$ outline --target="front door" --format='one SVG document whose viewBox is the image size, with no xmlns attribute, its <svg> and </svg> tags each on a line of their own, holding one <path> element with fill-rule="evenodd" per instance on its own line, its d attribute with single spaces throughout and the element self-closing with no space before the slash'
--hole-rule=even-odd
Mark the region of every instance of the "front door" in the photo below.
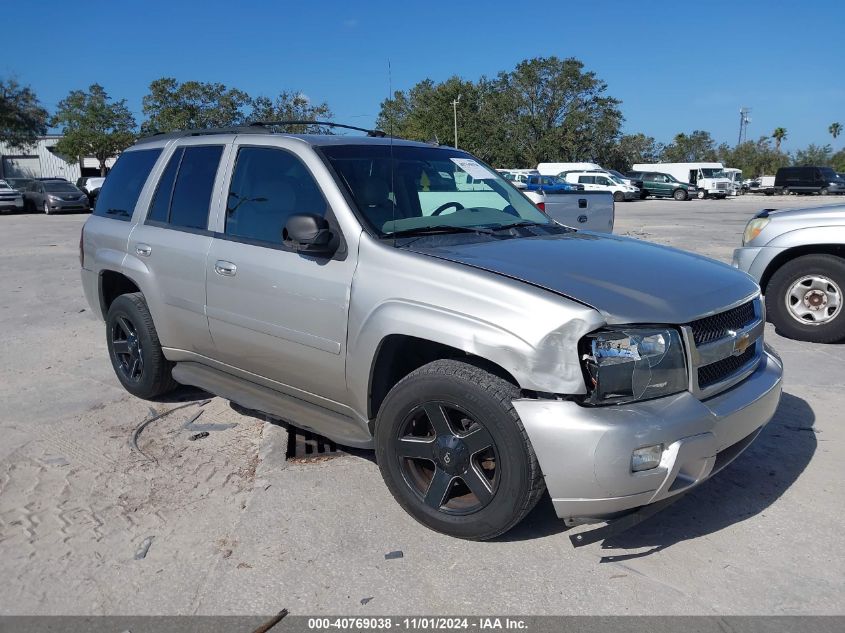
<svg viewBox="0 0 845 633">
<path fill-rule="evenodd" d="M 311 213 L 327 217 L 334 231 L 339 231 L 320 188 L 294 145 L 290 150 L 273 144 L 273 139 L 246 139 L 235 143 L 235 164 L 228 187 L 228 201 L 209 253 L 207 268 L 207 313 L 218 360 L 279 384 L 277 388 L 331 408 L 322 398 L 342 404 L 347 400 L 345 375 L 346 331 L 352 277 L 356 260 L 355 254 L 342 247 L 331 259 L 297 253 L 283 244 L 282 232 L 288 218 L 295 213 Z"/>
</svg>

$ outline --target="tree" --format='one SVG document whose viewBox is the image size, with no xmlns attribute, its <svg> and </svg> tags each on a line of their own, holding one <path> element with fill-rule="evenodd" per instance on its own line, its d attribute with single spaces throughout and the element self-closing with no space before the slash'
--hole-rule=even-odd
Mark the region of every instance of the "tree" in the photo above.
<svg viewBox="0 0 845 633">
<path fill-rule="evenodd" d="M 772 138 L 774 138 L 776 143 L 776 151 L 780 152 L 781 142 L 787 138 L 787 130 L 782 127 L 776 127 L 772 134 Z"/>
<path fill-rule="evenodd" d="M 249 121 L 265 121 L 298 120 L 307 121 L 331 119 L 333 115 L 329 107 L 325 102 L 313 105 L 308 97 L 300 92 L 289 92 L 283 91 L 273 100 L 265 96 L 259 96 L 252 100 L 252 110 L 249 117 Z M 331 128 L 325 126 L 305 125 L 286 126 L 285 131 L 293 133 L 331 133 Z"/>
<path fill-rule="evenodd" d="M 4 142 L 13 148 L 21 149 L 35 142 L 37 136 L 45 134 L 47 129 L 48 112 L 41 106 L 37 97 L 30 87 L 20 85 L 15 79 L 0 79 L 0 141 Z"/>
<path fill-rule="evenodd" d="M 842 131 L 842 126 L 839 122 L 835 122 L 830 125 L 828 129 L 833 138 L 836 139 Z"/>
<path fill-rule="evenodd" d="M 830 166 L 833 155 L 832 147 L 830 145 L 818 146 L 814 144 L 810 144 L 807 148 L 797 151 L 793 163 L 795 165 Z"/>
<path fill-rule="evenodd" d="M 776 173 L 777 169 L 790 164 L 790 158 L 787 154 L 777 151 L 772 145 L 770 137 L 763 136 L 755 142 L 747 141 L 734 147 L 724 144 L 720 145 L 718 149 L 718 159 L 726 166 L 741 169 L 744 177 L 749 178 L 764 175 L 771 175 Z"/>
<path fill-rule="evenodd" d="M 623 118 L 619 109 L 620 102 L 606 94 L 607 86 L 594 73 L 585 71 L 579 60 L 550 57 L 521 61 L 513 71 L 499 73 L 495 80 L 482 77 L 476 82 L 453 76 L 440 84 L 426 78 L 405 92 L 399 91 L 382 103 L 378 121 L 378 128 L 406 138 L 452 144 L 455 112 L 452 103 L 460 98 L 457 108 L 459 146 L 498 166 L 517 167 L 535 166 L 538 162 L 570 160 L 608 160 L 619 137 Z"/>
<path fill-rule="evenodd" d="M 715 161 L 717 157 L 715 142 L 708 131 L 695 130 L 690 134 L 678 133 L 671 143 L 664 148 L 661 159 L 665 162 L 684 162 Z"/>
<path fill-rule="evenodd" d="M 241 124 L 245 118 L 245 109 L 252 101 L 247 93 L 237 89 L 227 88 L 224 84 L 189 81 L 180 84 L 175 78 L 161 78 L 151 82 L 148 94 L 143 97 L 142 106 L 143 112 L 147 119 L 142 123 L 141 130 L 143 134 L 191 129 L 201 129 L 213 127 L 227 127 Z"/>
<path fill-rule="evenodd" d="M 612 150 L 610 159 L 606 162 L 604 166 L 623 172 L 631 170 L 633 164 L 657 162 L 664 150 L 662 144 L 656 142 L 654 138 L 640 133 L 635 134 L 623 135 Z"/>
<path fill-rule="evenodd" d="M 136 123 L 124 100 L 112 101 L 102 86 L 92 83 L 87 92 L 80 90 L 71 91 L 68 96 L 58 104 L 56 112 L 49 125 L 62 128 L 63 138 L 55 145 L 55 151 L 61 155 L 75 157 L 94 156 L 99 162 L 101 175 L 106 176 L 106 160 L 114 156 L 133 143 L 136 137 L 134 131 Z"/>
<path fill-rule="evenodd" d="M 844 149 L 837 152 L 831 157 L 830 164 L 836 171 L 841 173 L 845 171 L 845 149 Z"/>
</svg>

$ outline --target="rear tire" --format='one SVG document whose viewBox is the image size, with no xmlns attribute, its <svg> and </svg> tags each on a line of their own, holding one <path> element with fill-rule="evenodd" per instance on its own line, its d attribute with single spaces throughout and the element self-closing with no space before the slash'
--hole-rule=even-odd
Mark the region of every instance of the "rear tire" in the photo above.
<svg viewBox="0 0 845 633">
<path fill-rule="evenodd" d="M 146 301 L 141 293 L 131 293 L 119 296 L 114 300 L 109 308 L 106 320 L 107 346 L 114 370 L 120 382 L 129 393 L 143 399 L 152 399 L 171 391 L 179 385 L 171 376 L 172 364 L 165 358 Z"/>
<path fill-rule="evenodd" d="M 765 290 L 766 307 L 769 320 L 773 323 L 780 334 L 793 339 L 818 343 L 833 343 L 845 339 L 845 322 L 843 294 L 845 290 L 845 259 L 836 256 L 819 254 L 799 257 L 786 263 L 773 274 Z"/>
<path fill-rule="evenodd" d="M 687 200 L 688 196 L 686 191 L 682 189 L 678 189 L 673 193 L 673 198 L 678 201 L 683 201 Z"/>
<path fill-rule="evenodd" d="M 780 191 L 781 195 L 790 195 L 790 191 L 789 188 L 785 187 Z"/>
<path fill-rule="evenodd" d="M 375 435 L 377 461 L 386 485 L 398 503 L 417 521 L 438 532 L 469 540 L 486 540 L 504 533 L 519 523 L 537 503 L 546 488 L 534 451 L 512 401 L 521 395 L 518 387 L 476 366 L 458 360 L 438 360 L 419 368 L 404 378 L 390 390 L 378 414 Z"/>
</svg>

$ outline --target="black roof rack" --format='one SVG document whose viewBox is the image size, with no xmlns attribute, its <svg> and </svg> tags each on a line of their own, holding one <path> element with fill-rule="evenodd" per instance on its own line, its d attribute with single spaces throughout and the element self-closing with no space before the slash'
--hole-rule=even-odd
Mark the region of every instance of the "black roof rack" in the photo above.
<svg viewBox="0 0 845 633">
<path fill-rule="evenodd" d="M 370 137 L 382 138 L 387 136 L 383 131 L 364 128 L 331 122 L 311 120 L 281 120 L 279 121 L 256 121 L 250 122 L 243 126 L 238 126 L 185 130 L 170 132 L 156 132 L 138 139 L 137 144 L 172 138 L 179 138 L 220 134 L 258 134 L 272 132 L 269 128 L 291 125 L 313 125 L 346 129 L 364 132 Z"/>
<path fill-rule="evenodd" d="M 385 132 L 380 130 L 370 129 L 348 125 L 325 121 L 309 120 L 280 120 L 278 121 L 253 121 L 249 122 L 248 126 L 273 127 L 277 127 L 289 125 L 315 125 L 327 127 L 347 129 L 356 131 L 365 132 L 368 136 L 381 138 L 386 136 Z"/>
</svg>

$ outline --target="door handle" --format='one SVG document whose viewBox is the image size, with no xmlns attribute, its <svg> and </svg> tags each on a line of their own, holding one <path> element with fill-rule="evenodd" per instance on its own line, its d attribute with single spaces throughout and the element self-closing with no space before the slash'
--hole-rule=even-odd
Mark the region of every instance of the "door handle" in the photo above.
<svg viewBox="0 0 845 633">
<path fill-rule="evenodd" d="M 215 264 L 215 271 L 218 275 L 225 276 L 235 276 L 237 271 L 237 267 L 234 263 L 222 260 L 217 260 Z"/>
<path fill-rule="evenodd" d="M 135 249 L 135 251 L 138 256 L 146 257 L 150 255 L 152 250 L 150 245 L 142 243 L 137 243 Z"/>
</svg>

